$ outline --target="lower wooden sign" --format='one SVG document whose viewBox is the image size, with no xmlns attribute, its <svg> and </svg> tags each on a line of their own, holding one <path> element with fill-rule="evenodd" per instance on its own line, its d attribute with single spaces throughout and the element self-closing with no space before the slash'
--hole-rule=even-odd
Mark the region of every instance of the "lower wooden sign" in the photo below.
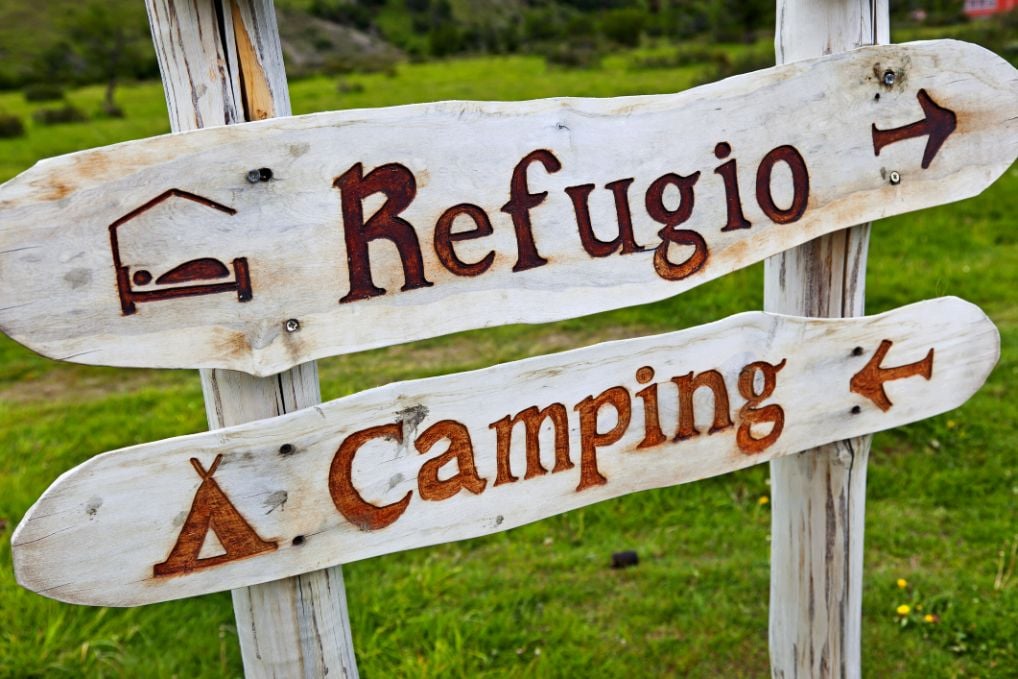
<svg viewBox="0 0 1018 679">
<path fill-rule="evenodd" d="M 716 476 L 829 442 L 866 434 L 936 415 L 964 403 L 982 384 L 999 357 L 999 334 L 978 307 L 957 298 L 940 298 L 861 319 L 810 319 L 752 312 L 680 332 L 604 344 L 463 373 L 387 385 L 271 420 L 124 449 L 98 456 L 63 475 L 30 510 L 11 539 L 18 582 L 32 590 L 69 603 L 118 606 L 139 605 L 255 584 L 382 554 L 490 534 L 625 494 Z"/>
</svg>

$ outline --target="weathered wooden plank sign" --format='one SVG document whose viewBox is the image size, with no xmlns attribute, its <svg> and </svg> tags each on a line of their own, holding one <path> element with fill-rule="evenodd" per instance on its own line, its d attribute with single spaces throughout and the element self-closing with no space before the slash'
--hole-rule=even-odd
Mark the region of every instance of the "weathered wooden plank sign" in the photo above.
<svg viewBox="0 0 1018 679">
<path fill-rule="evenodd" d="M 465 373 L 392 384 L 270 420 L 115 451 L 94 458 L 60 477 L 29 512 L 11 540 L 18 582 L 30 589 L 67 602 L 101 605 L 136 605 L 245 586 L 376 555 L 493 533 L 617 496 L 722 474 L 821 444 L 926 418 L 960 405 L 982 384 L 1000 355 L 997 329 L 977 307 L 957 298 L 940 298 L 871 317 L 851 319 L 808 319 L 751 312 L 681 332 L 609 343 Z"/>
<path fill-rule="evenodd" d="M 1008 63 L 982 48 L 952 40 L 866 48 L 756 72 L 674 95 L 500 103 L 455 102 L 309 115 L 159 137 L 46 160 L 0 188 L 0 329 L 45 356 L 84 363 L 157 367 L 223 367 L 265 376 L 313 358 L 510 322 L 544 322 L 662 299 L 841 227 L 968 197 L 988 187 L 1018 156 L 1018 76 Z"/>
</svg>

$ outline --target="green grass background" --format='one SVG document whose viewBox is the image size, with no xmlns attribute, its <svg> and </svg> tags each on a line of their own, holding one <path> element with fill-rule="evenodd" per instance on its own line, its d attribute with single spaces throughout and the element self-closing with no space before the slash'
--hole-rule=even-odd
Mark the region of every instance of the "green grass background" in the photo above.
<svg viewBox="0 0 1018 679">
<path fill-rule="evenodd" d="M 719 478 L 623 498 L 485 538 L 372 559 L 344 567 L 359 667 L 364 676 L 626 676 L 768 677 L 769 505 L 766 465 Z M 873 228 L 868 275 L 868 312 L 878 312 L 925 298 L 954 294 L 980 304 L 1002 330 L 1002 359 L 986 385 L 965 407 L 946 415 L 876 436 L 868 474 L 862 669 L 870 677 L 1014 677 L 1018 671 L 1018 591 L 1014 576 L 1018 533 L 1016 460 L 1018 308 L 1016 302 L 1018 170 L 1014 167 L 976 199 L 879 222 Z M 64 605 L 22 590 L 13 580 L 8 538 L 27 508 L 61 472 L 105 450 L 203 430 L 206 425 L 196 371 L 133 371 L 57 364 L 0 337 L 0 676 L 221 677 L 243 673 L 228 593 L 132 609 L 101 609 Z M 614 338 L 688 327 L 761 306 L 762 267 L 758 265 L 660 303 L 543 326 L 509 326 L 321 361 L 322 391 L 327 399 L 398 379 L 451 372 Z M 602 96 L 677 91 L 699 79 L 702 68 L 633 70 L 633 53 L 611 56 L 595 71 L 551 70 L 537 57 L 480 58 L 400 67 L 395 75 L 348 75 L 364 91 L 341 94 L 332 79 L 318 78 L 291 83 L 295 113 L 442 99 L 518 99 L 563 95 Z M 43 157 L 169 131 L 160 85 L 151 83 L 127 86 L 118 95 L 127 119 L 30 129 L 23 139 L 0 141 L 0 179 L 7 179 Z M 100 110 L 101 88 L 70 92 L 69 100 L 90 113 Z M 0 93 L 0 110 L 27 117 L 34 108 L 17 93 Z M 610 553 L 635 548 L 642 558 L 638 568 L 609 570 Z M 913 607 L 905 618 L 895 612 L 901 603 Z"/>
</svg>

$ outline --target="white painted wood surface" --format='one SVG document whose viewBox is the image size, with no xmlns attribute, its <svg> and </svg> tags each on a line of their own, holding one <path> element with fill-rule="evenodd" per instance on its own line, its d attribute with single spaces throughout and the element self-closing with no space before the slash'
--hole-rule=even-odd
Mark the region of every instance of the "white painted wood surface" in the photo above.
<svg viewBox="0 0 1018 679">
<path fill-rule="evenodd" d="M 160 65 L 172 127 L 177 131 L 290 115 L 291 111 L 272 0 L 234 0 L 192 3 L 175 0 L 146 0 L 154 42 Z M 233 601 L 245 673 L 248 677 L 321 676 L 356 677 L 357 671 L 341 570 L 339 566 L 233 591 Z M 211 369 L 202 371 L 202 384 L 210 428 L 214 429 L 290 412 L 320 403 L 317 369 L 314 363 L 303 363 L 279 375 L 261 379 L 235 372 Z"/>
<path fill-rule="evenodd" d="M 777 67 L 676 94 L 601 100 L 564 99 L 514 103 L 455 102 L 308 115 L 155 138 L 46 160 L 0 188 L 0 327 L 12 337 L 51 357 L 86 363 L 160 367 L 225 367 L 263 376 L 314 358 L 503 323 L 551 321 L 661 299 L 847 225 L 969 197 L 986 188 L 1018 155 L 1018 74 L 1006 61 L 976 46 L 952 40 L 872 48 Z M 387 293 L 350 301 L 350 261 L 345 236 L 362 234 L 357 218 L 342 219 L 341 194 L 368 219 L 383 202 L 381 193 L 359 201 L 348 183 L 345 195 L 333 185 L 340 175 L 354 183 L 357 163 L 365 174 L 387 166 L 391 189 L 406 190 L 409 179 L 394 163 L 413 175 L 417 196 L 399 216 L 413 226 L 427 286 L 409 289 L 394 243 L 382 237 L 366 245 L 374 284 Z M 669 281 L 653 266 L 662 228 L 645 206 L 648 189 L 670 173 L 697 177 L 689 219 L 677 227 L 683 239 L 703 238 L 708 255 L 701 269 Z M 766 214 L 756 190 L 758 170 L 767 154 L 789 144 L 802 156 L 809 176 L 809 197 L 799 220 L 779 224 Z M 606 242 L 618 233 L 616 205 L 607 184 L 632 178 L 627 196 L 638 252 L 592 257 L 580 243 L 576 210 L 566 188 L 593 184 L 588 207 L 595 237 Z M 927 136 L 898 142 L 875 153 L 871 125 L 887 130 L 923 119 L 919 91 L 957 114 L 957 125 L 926 170 L 920 167 Z M 433 233 L 440 214 L 468 202 L 490 218 L 493 234 L 448 245 L 463 264 L 491 267 L 479 275 L 454 275 L 440 263 Z M 203 283 L 227 285 L 211 295 L 137 299 L 128 315 L 117 291 L 180 290 L 181 283 L 157 283 L 161 276 L 207 257 L 218 260 L 222 277 L 207 269 Z M 746 227 L 722 231 L 730 219 L 722 166 L 734 159 Z M 537 150 L 548 150 L 561 164 L 533 162 L 525 174 L 530 198 L 509 190 L 514 167 Z M 791 172 L 778 160 L 771 176 L 774 207 L 787 210 L 793 205 Z M 521 258 L 516 234 L 528 206 L 535 249 L 546 265 Z M 166 199 L 116 227 L 125 280 L 118 281 L 109 226 L 161 195 Z M 663 252 L 672 265 L 687 262 L 695 248 L 674 244 Z M 663 189 L 664 210 L 679 210 L 679 189 Z M 453 235 L 474 228 L 469 215 L 460 214 L 451 227 Z M 271 168 L 271 180 L 248 183 L 248 171 Z M 882 84 L 887 69 L 899 74 L 893 85 Z M 721 160 L 720 141 L 731 145 L 730 157 Z M 134 283 L 146 271 L 153 280 Z"/>
<path fill-rule="evenodd" d="M 957 298 L 940 298 L 864 319 L 807 319 L 752 312 L 677 333 L 613 342 L 464 373 L 391 384 L 269 420 L 120 450 L 97 456 L 60 477 L 29 512 L 12 537 L 13 559 L 18 580 L 24 587 L 64 601 L 98 605 L 134 605 L 191 596 L 266 581 L 382 554 L 489 534 L 632 492 L 684 483 L 725 473 L 818 445 L 923 419 L 960 405 L 982 384 L 1000 354 L 997 330 L 977 307 Z M 528 462 L 524 422 L 518 422 L 499 453 L 500 426 L 521 413 L 551 407 L 559 402 L 566 428 L 555 427 L 554 416 L 539 425 L 537 454 Z M 682 404 L 680 382 L 713 370 L 725 387 L 692 389 L 692 408 Z M 221 492 L 217 529 L 193 532 L 194 514 L 209 510 L 208 494 Z M 198 563 L 198 548 L 207 549 L 214 531 L 227 555 L 219 565 Z M 750 405 L 747 394 L 766 395 L 766 375 L 745 367 L 760 360 L 777 367 L 772 393 Z M 893 377 L 883 384 L 890 406 L 865 389 L 865 375 Z M 926 362 L 929 377 L 878 372 Z M 225 531 L 227 501 L 248 526 Z M 676 440 L 686 415 L 700 433 Z M 183 540 L 189 540 L 191 561 L 177 553 Z M 772 419 L 754 423 L 754 412 L 769 412 Z M 210 473 L 218 488 L 209 488 L 202 477 Z M 656 384 L 656 409 L 646 389 Z M 780 409 L 783 425 L 778 431 L 774 406 Z M 199 557 L 216 558 L 215 549 Z"/>
<path fill-rule="evenodd" d="M 771 581 L 769 615 L 769 644 L 772 674 L 776 679 L 799 677 L 831 677 L 853 679 L 861 676 L 861 631 L 866 472 L 872 436 L 864 436 L 842 440 L 771 462 Z M 766 260 L 764 310 L 817 317 L 850 317 L 865 314 L 865 276 L 870 224 L 863 224 L 822 237 Z M 890 42 L 888 0 L 778 0 L 775 42 L 778 64 Z"/>
</svg>

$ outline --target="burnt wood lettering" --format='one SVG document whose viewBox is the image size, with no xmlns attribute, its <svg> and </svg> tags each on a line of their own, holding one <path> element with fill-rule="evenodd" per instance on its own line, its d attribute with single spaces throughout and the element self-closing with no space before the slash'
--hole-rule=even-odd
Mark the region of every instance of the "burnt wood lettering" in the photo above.
<svg viewBox="0 0 1018 679">
<path fill-rule="evenodd" d="M 539 434 L 543 423 L 548 420 L 554 429 L 555 461 L 553 472 L 565 471 L 573 467 L 569 454 L 568 417 L 564 404 L 554 403 L 540 410 L 535 405 L 517 413 L 514 417 L 507 416 L 488 426 L 497 431 L 497 471 L 495 486 L 519 480 L 512 473 L 509 457 L 512 439 L 512 433 L 516 424 L 523 423 L 524 427 L 526 457 L 525 480 L 548 472 L 541 464 Z"/>
<path fill-rule="evenodd" d="M 494 230 L 487 214 L 481 207 L 471 204 L 460 204 L 450 208 L 443 213 L 436 224 L 434 238 L 434 248 L 441 263 L 451 272 L 460 276 L 476 276 L 482 274 L 490 268 L 495 258 L 494 250 L 489 252 L 479 260 L 473 263 L 463 262 L 456 253 L 452 243 L 490 236 Z M 461 215 L 470 218 L 474 223 L 474 229 L 452 233 L 452 229 L 456 220 Z"/>
<path fill-rule="evenodd" d="M 399 444 L 403 443 L 403 429 L 401 423 L 394 423 L 369 428 L 350 435 L 341 444 L 334 458 L 329 472 L 328 485 L 330 494 L 338 511 L 352 523 L 363 530 L 376 530 L 386 527 L 398 519 L 405 512 L 413 494 L 409 492 L 397 502 L 382 506 L 378 506 L 366 501 L 355 488 L 352 478 L 352 468 L 355 455 L 362 446 L 369 441 L 380 438 L 393 441 Z"/>
<path fill-rule="evenodd" d="M 548 192 L 530 193 L 527 176 L 528 167 L 534 163 L 540 163 L 548 173 L 556 173 L 562 169 L 562 164 L 550 150 L 540 149 L 527 154 L 513 169 L 510 185 L 510 200 L 500 209 L 511 216 L 516 235 L 518 250 L 518 259 L 512 270 L 516 272 L 527 270 L 547 264 L 547 260 L 540 256 L 534 242 L 530 210 L 541 204 L 548 197 Z"/>
<path fill-rule="evenodd" d="M 474 452 L 468 429 L 462 423 L 452 420 L 443 420 L 426 429 L 415 441 L 415 446 L 419 453 L 427 454 L 435 444 L 442 440 L 449 441 L 448 449 L 443 453 L 425 462 L 418 475 L 418 485 L 421 498 L 430 501 L 438 501 L 450 498 L 461 490 L 466 490 L 474 494 L 480 494 L 488 483 L 478 475 L 474 462 Z M 440 479 L 439 473 L 444 466 L 455 463 L 456 473 L 446 479 Z"/>
<path fill-rule="evenodd" d="M 742 207 L 737 174 L 736 160 L 734 158 L 717 167 L 714 172 L 722 177 L 724 184 L 727 221 L 721 231 L 729 231 L 751 227 L 751 223 L 745 218 Z M 719 159 L 726 159 L 731 153 L 731 145 L 727 142 L 720 142 L 715 147 L 715 156 Z"/>
<path fill-rule="evenodd" d="M 638 444 L 638 449 L 651 448 L 666 442 L 667 438 L 661 429 L 658 402 L 658 385 L 654 383 L 637 392 L 636 396 L 642 399 L 644 403 L 644 423 L 645 431 L 643 440 Z M 653 380 L 655 372 L 651 366 L 643 366 L 636 372 L 636 378 L 639 384 L 647 384 Z"/>
<path fill-rule="evenodd" d="M 665 226 L 658 233 L 661 240 L 655 251 L 654 260 L 654 268 L 658 275 L 667 280 L 681 280 L 701 269 L 707 261 L 708 249 L 706 241 L 701 234 L 693 230 L 675 228 L 689 219 L 693 212 L 695 196 L 694 187 L 701 173 L 696 172 L 689 176 L 682 176 L 672 173 L 661 176 L 652 183 L 646 193 L 645 204 L 648 214 L 656 221 Z M 694 250 L 685 260 L 677 264 L 669 259 L 669 249 L 672 244 L 679 245 L 693 246 Z M 664 195 L 665 191 L 671 185 L 678 189 L 680 197 L 679 205 L 672 211 L 665 206 Z"/>
<path fill-rule="evenodd" d="M 597 448 L 617 442 L 625 432 L 629 425 L 631 416 L 631 407 L 629 393 L 624 387 L 618 386 L 606 390 L 596 397 L 588 396 L 574 407 L 579 414 L 580 426 L 580 462 L 581 466 L 580 479 L 577 491 L 581 491 L 590 487 L 607 483 L 607 478 L 599 472 L 597 461 Z M 607 432 L 601 432 L 598 428 L 599 411 L 606 405 L 610 405 L 616 412 L 616 422 Z"/>
<path fill-rule="evenodd" d="M 628 189 L 635 179 L 629 178 L 607 183 L 604 188 L 613 193 L 615 205 L 618 230 L 618 235 L 610 241 L 602 241 L 595 235 L 589 209 L 589 197 L 596 185 L 586 184 L 570 187 L 565 190 L 573 205 L 581 242 L 585 251 L 593 257 L 606 257 L 620 249 L 620 254 L 629 254 L 643 250 L 635 241 L 628 195 Z"/>
<path fill-rule="evenodd" d="M 747 454 L 753 454 L 761 452 L 777 441 L 783 431 L 785 416 L 783 408 L 778 404 L 760 405 L 763 401 L 771 397 L 777 384 L 776 375 L 787 364 L 787 359 L 783 359 L 776 365 L 761 361 L 752 363 L 744 367 L 740 373 L 738 383 L 739 394 L 747 401 L 739 410 L 740 423 L 737 431 L 736 442 L 740 450 Z M 756 424 L 770 424 L 770 429 L 765 435 L 758 437 L 753 435 L 752 426 Z M 762 378 L 762 385 L 758 392 L 756 386 L 756 379 L 759 374 Z"/>
<path fill-rule="evenodd" d="M 373 283 L 368 247 L 370 241 L 381 238 L 391 241 L 397 248 L 403 267 L 405 282 L 400 289 L 404 291 L 433 285 L 425 277 L 420 245 L 416 231 L 410 223 L 398 216 L 410 205 L 416 195 L 416 181 L 412 171 L 397 162 L 383 165 L 364 175 L 362 163 L 357 163 L 334 181 L 334 185 L 342 194 L 343 231 L 347 250 L 350 290 L 339 302 L 346 303 L 384 294 L 386 291 Z M 380 192 L 387 200 L 365 223 L 363 211 L 363 199 Z"/>
<path fill-rule="evenodd" d="M 806 209 L 810 190 L 809 175 L 804 158 L 794 146 L 786 145 L 771 150 L 764 158 L 758 167 L 756 183 L 756 195 L 759 206 L 772 221 L 778 224 L 785 224 L 797 221 L 802 217 Z M 771 191 L 772 172 L 777 162 L 784 162 L 791 172 L 793 184 L 793 198 L 788 208 L 782 209 L 775 204 Z"/>
<path fill-rule="evenodd" d="M 694 375 L 694 372 L 671 378 L 678 388 L 680 416 L 678 428 L 673 440 L 679 441 L 698 436 L 700 432 L 696 429 L 693 396 L 695 391 L 700 388 L 707 388 L 711 391 L 714 403 L 714 416 L 708 434 L 713 434 L 733 426 L 729 411 L 729 397 L 723 376 L 716 370 L 710 370 Z"/>
</svg>

